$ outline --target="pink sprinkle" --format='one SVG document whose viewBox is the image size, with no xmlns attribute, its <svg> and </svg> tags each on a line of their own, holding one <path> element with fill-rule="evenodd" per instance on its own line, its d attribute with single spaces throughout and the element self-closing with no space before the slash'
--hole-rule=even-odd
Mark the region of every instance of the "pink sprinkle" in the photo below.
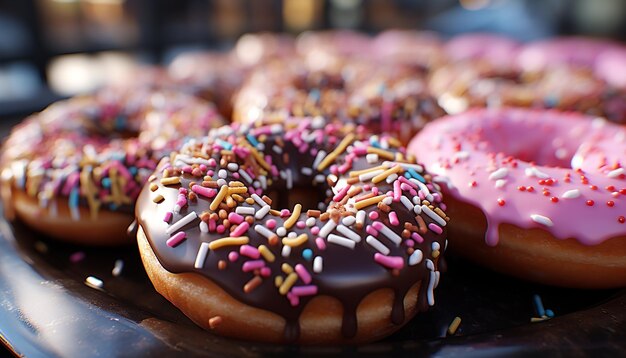
<svg viewBox="0 0 626 358">
<path fill-rule="evenodd" d="M 200 164 L 199 167 L 202 172 L 204 172 L 209 168 L 204 164 Z"/>
<path fill-rule="evenodd" d="M 315 226 L 310 229 L 310 230 L 313 235 L 318 235 L 320 230 L 320 228 L 316 226 Z"/>
<path fill-rule="evenodd" d="M 409 239 L 408 239 L 404 242 L 407 247 L 414 247 L 415 243 L 413 240 Z"/>
<path fill-rule="evenodd" d="M 241 236 L 248 231 L 249 227 L 250 227 L 248 222 L 245 221 L 240 224 L 231 232 L 231 236 L 233 237 L 237 237 Z"/>
<path fill-rule="evenodd" d="M 242 245 L 239 250 L 240 254 L 248 257 L 253 259 L 257 259 L 260 257 L 260 253 L 257 248 L 254 247 L 249 245 Z"/>
<path fill-rule="evenodd" d="M 198 177 L 202 176 L 202 172 L 203 173 L 200 169 L 201 168 L 194 168 L 192 171 L 192 175 L 196 177 Z"/>
<path fill-rule="evenodd" d="M 367 233 L 375 237 L 379 236 L 378 235 L 378 231 L 375 228 L 370 225 L 367 225 L 366 230 Z"/>
<path fill-rule="evenodd" d="M 310 283 L 312 279 L 310 274 L 302 264 L 298 264 L 294 267 L 296 272 L 300 278 L 305 284 L 309 284 Z"/>
<path fill-rule="evenodd" d="M 281 218 L 282 217 L 286 217 L 290 216 L 290 210 L 286 209 L 282 209 L 280 213 Z"/>
<path fill-rule="evenodd" d="M 265 277 L 269 277 L 271 274 L 271 268 L 266 266 L 266 267 L 261 268 L 260 272 L 261 276 Z"/>
<path fill-rule="evenodd" d="M 187 200 L 185 195 L 183 194 L 179 194 L 177 200 L 175 204 L 176 205 L 182 208 L 183 207 L 187 204 Z"/>
<path fill-rule="evenodd" d="M 412 197 L 416 196 L 418 195 L 416 190 L 412 188 L 411 188 L 409 192 Z"/>
<path fill-rule="evenodd" d="M 171 247 L 175 247 L 181 243 L 186 237 L 186 233 L 183 231 L 177 233 L 171 237 L 166 241 L 166 244 Z"/>
<path fill-rule="evenodd" d="M 267 223 L 265 223 L 268 229 L 273 230 L 276 226 L 276 221 L 274 219 L 270 219 L 265 222 Z"/>
<path fill-rule="evenodd" d="M 208 165 L 211 167 L 215 167 L 217 164 L 216 160 L 214 158 L 210 158 L 208 161 Z"/>
<path fill-rule="evenodd" d="M 234 262 L 239 258 L 239 254 L 235 251 L 231 251 L 228 255 L 228 257 L 229 261 Z"/>
<path fill-rule="evenodd" d="M 82 261 L 85 257 L 86 256 L 84 252 L 80 251 L 79 251 L 70 255 L 69 260 L 70 258 L 70 262 L 75 263 Z"/>
<path fill-rule="evenodd" d="M 186 195 L 188 194 L 188 190 L 186 188 L 182 187 L 180 188 L 179 189 L 179 194 Z"/>
<path fill-rule="evenodd" d="M 234 212 L 230 212 L 228 216 L 228 220 L 233 224 L 239 224 L 244 221 L 244 217 Z"/>
<path fill-rule="evenodd" d="M 374 258 L 375 261 L 380 264 L 388 268 L 393 269 L 402 269 L 404 265 L 404 260 L 402 257 L 396 256 L 386 256 L 379 253 L 375 253 Z"/>
<path fill-rule="evenodd" d="M 193 185 L 191 189 L 192 189 L 192 191 L 199 195 L 209 198 L 216 196 L 217 192 L 216 190 L 198 185 Z"/>
<path fill-rule="evenodd" d="M 299 221 L 296 223 L 296 227 L 300 229 L 304 229 L 306 226 L 305 222 L 303 221 Z"/>
<path fill-rule="evenodd" d="M 316 246 L 317 244 L 318 249 L 323 250 L 327 249 L 326 248 L 326 244 L 323 238 L 319 237 L 318 236 L 315 240 Z"/>
<path fill-rule="evenodd" d="M 374 187 L 370 190 L 374 193 L 375 196 L 379 195 L 379 189 L 378 187 Z"/>
<path fill-rule="evenodd" d="M 169 222 L 171 219 L 173 215 L 171 211 L 170 213 L 169 211 L 165 213 L 163 221 L 165 222 Z"/>
<path fill-rule="evenodd" d="M 188 165 L 183 167 L 182 168 L 181 170 L 185 173 L 191 173 L 192 171 L 192 167 Z"/>
<path fill-rule="evenodd" d="M 440 209 L 444 211 L 444 213 L 447 209 L 447 205 L 446 207 L 445 203 L 439 203 Z"/>
<path fill-rule="evenodd" d="M 224 225 L 220 224 L 221 225 L 218 225 L 216 229 L 217 233 L 221 234 L 225 232 L 225 228 Z"/>
<path fill-rule="evenodd" d="M 331 174 L 338 175 L 338 169 L 336 165 L 332 165 L 331 164 L 330 169 Z"/>
<path fill-rule="evenodd" d="M 207 172 L 207 176 L 213 177 L 215 173 L 214 170 L 208 170 Z"/>
<path fill-rule="evenodd" d="M 441 234 L 443 232 L 442 228 L 437 225 L 433 223 L 429 223 L 428 226 L 428 228 L 437 234 Z"/>
<path fill-rule="evenodd" d="M 420 199 L 420 200 L 424 200 L 425 198 L 425 193 L 424 195 L 423 191 L 420 190 L 418 193 L 418 195 Z"/>
<path fill-rule="evenodd" d="M 394 183 L 393 187 L 394 187 L 393 195 L 393 199 L 395 202 L 399 202 L 401 197 L 402 193 L 400 186 L 400 183 L 397 179 Z"/>
<path fill-rule="evenodd" d="M 217 223 L 216 225 L 216 220 L 209 220 L 209 225 L 208 223 L 209 231 L 212 232 L 216 230 Z"/>
<path fill-rule="evenodd" d="M 399 221 L 397 215 L 394 211 L 390 211 L 388 215 L 390 224 L 394 226 L 395 226 L 399 225 Z"/>
<path fill-rule="evenodd" d="M 240 174 L 238 172 L 234 172 L 233 174 L 232 172 L 232 175 L 234 179 L 238 179 L 240 178 Z"/>
<path fill-rule="evenodd" d="M 351 187 L 349 184 L 345 186 L 333 197 L 333 201 L 338 202 L 342 200 L 344 198 L 348 191 Z"/>
<path fill-rule="evenodd" d="M 242 269 L 244 272 L 248 272 L 260 269 L 265 266 L 265 261 L 263 260 L 249 260 L 251 261 L 247 261 L 243 264 Z"/>
<path fill-rule="evenodd" d="M 371 220 L 377 220 L 379 216 L 378 212 L 377 211 L 373 211 L 368 214 L 370 215 L 368 215 Z"/>
<path fill-rule="evenodd" d="M 424 240 L 419 233 L 415 232 L 414 231 L 411 235 L 411 238 L 419 243 L 423 243 L 424 241 Z"/>
<path fill-rule="evenodd" d="M 290 292 L 287 293 L 287 297 L 289 300 L 291 305 L 293 306 L 297 306 L 299 303 L 299 297 L 296 295 Z"/>
<path fill-rule="evenodd" d="M 412 187 L 416 189 L 418 189 L 418 185 L 410 181 L 404 177 L 400 176 L 402 177 L 399 177 L 399 181 L 402 183 Z M 404 188 L 403 190 L 405 190 Z"/>
<path fill-rule="evenodd" d="M 366 154 L 367 154 L 367 147 L 363 146 L 361 146 L 353 148 L 353 153 L 357 155 L 362 156 Z"/>
<path fill-rule="evenodd" d="M 303 286 L 305 285 L 301 286 L 296 286 L 292 287 L 291 292 L 292 293 L 297 296 L 305 296 L 316 295 L 318 291 L 318 287 L 315 285 L 309 285 Z"/>
</svg>

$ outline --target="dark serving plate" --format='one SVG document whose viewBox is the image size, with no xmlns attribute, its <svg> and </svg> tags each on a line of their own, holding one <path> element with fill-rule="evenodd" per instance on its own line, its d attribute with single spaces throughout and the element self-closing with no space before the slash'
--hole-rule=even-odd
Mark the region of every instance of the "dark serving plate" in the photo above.
<svg viewBox="0 0 626 358">
<path fill-rule="evenodd" d="M 260 356 L 326 356 L 358 354 L 368 356 L 441 356 L 562 355 L 567 356 L 595 354 L 617 356 L 626 355 L 626 290 L 589 291 L 554 288 L 530 284 L 499 275 L 454 258 L 449 259 L 448 270 L 436 292 L 437 305 L 429 311 L 420 314 L 394 335 L 380 342 L 359 346 L 321 347 L 266 345 L 221 338 L 197 327 L 153 289 L 143 269 L 137 249 L 130 237 L 128 247 L 114 249 L 90 248 L 58 243 L 30 230 L 20 223 L 10 223 L 0 218 L 0 339 L 12 353 L 29 357 L 46 356 L 90 357 L 95 356 L 194 356 L 198 355 L 251 357 Z M 555 318 L 531 324 L 531 317 L 536 316 L 533 295 L 540 295 L 546 308 L 555 312 Z M 463 320 L 455 336 L 446 336 L 447 327 L 457 315 Z M 103 288 L 95 288 L 84 282 L 90 275 L 103 281 Z M 119 259 L 124 264 L 120 275 L 113 275 L 112 270 Z"/>
</svg>

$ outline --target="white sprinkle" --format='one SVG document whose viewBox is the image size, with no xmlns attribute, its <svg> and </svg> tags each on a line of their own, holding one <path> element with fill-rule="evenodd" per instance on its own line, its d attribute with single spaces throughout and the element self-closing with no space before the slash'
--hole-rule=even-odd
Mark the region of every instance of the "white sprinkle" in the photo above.
<svg viewBox="0 0 626 358">
<path fill-rule="evenodd" d="M 390 184 L 394 182 L 398 177 L 399 176 L 395 173 L 393 173 L 386 178 L 386 183 Z"/>
<path fill-rule="evenodd" d="M 235 211 L 237 214 L 242 215 L 255 215 L 256 210 L 252 207 L 250 207 L 238 206 Z"/>
<path fill-rule="evenodd" d="M 250 183 L 252 182 L 252 178 L 251 177 L 245 170 L 241 169 L 238 172 L 242 178 L 243 177 L 248 183 Z"/>
<path fill-rule="evenodd" d="M 293 182 L 292 173 L 291 169 L 287 169 L 286 172 L 287 179 L 286 180 L 286 185 L 287 189 L 292 189 L 293 187 Z"/>
<path fill-rule="evenodd" d="M 417 195 L 412 198 L 412 201 L 414 205 L 418 205 L 419 206 L 421 202 L 421 199 Z"/>
<path fill-rule="evenodd" d="M 421 206 L 419 205 L 415 205 L 413 209 L 414 213 L 418 215 L 421 214 L 422 210 Z"/>
<path fill-rule="evenodd" d="M 454 154 L 454 157 L 455 159 L 464 160 L 470 157 L 470 153 L 466 151 L 459 151 Z"/>
<path fill-rule="evenodd" d="M 565 192 L 561 195 L 561 198 L 568 199 L 573 199 L 579 197 L 581 194 L 579 190 L 577 189 L 573 189 Z"/>
<path fill-rule="evenodd" d="M 431 249 L 434 251 L 440 250 L 440 244 L 438 242 L 434 241 L 431 246 Z"/>
<path fill-rule="evenodd" d="M 390 249 L 388 248 L 381 242 L 369 234 L 366 238 L 366 242 L 376 250 L 383 254 L 383 255 L 387 255 L 390 253 Z"/>
<path fill-rule="evenodd" d="M 361 226 L 364 225 L 365 220 L 366 216 L 366 212 L 362 210 L 358 210 L 356 214 L 356 223 Z"/>
<path fill-rule="evenodd" d="M 496 180 L 495 184 L 495 188 L 501 188 L 505 185 L 507 181 L 504 179 L 500 179 Z"/>
<path fill-rule="evenodd" d="M 366 155 L 366 159 L 367 163 L 372 164 L 378 162 L 378 155 L 374 153 L 371 153 Z"/>
<path fill-rule="evenodd" d="M 443 227 L 446 226 L 447 222 L 441 217 L 427 206 L 422 204 L 421 209 L 422 211 L 436 222 Z"/>
<path fill-rule="evenodd" d="M 384 161 L 383 164 L 389 168 L 390 168 L 396 165 L 400 165 L 403 169 L 413 169 L 417 171 L 419 173 L 423 173 L 424 169 L 421 165 L 417 164 L 413 164 L 397 162 L 388 161 Z"/>
<path fill-rule="evenodd" d="M 533 221 L 542 225 L 550 227 L 553 226 L 553 223 L 551 219 L 545 216 L 540 215 L 536 214 L 531 214 L 530 216 Z"/>
<path fill-rule="evenodd" d="M 225 179 L 224 179 L 221 178 L 216 181 L 218 186 L 221 187 L 227 185 L 227 183 Z"/>
<path fill-rule="evenodd" d="M 408 179 L 419 187 L 419 190 L 423 192 L 425 196 L 431 195 L 430 194 L 430 192 L 427 186 L 423 183 L 413 178 Z"/>
<path fill-rule="evenodd" d="M 116 259 L 114 266 L 112 270 L 112 275 L 115 277 L 117 277 L 121 275 L 124 265 L 124 261 L 120 259 L 118 259 L 117 261 Z"/>
<path fill-rule="evenodd" d="M 233 162 L 229 163 L 228 162 L 227 169 L 233 172 L 237 171 L 239 168 L 238 164 L 236 163 L 231 163 Z"/>
<path fill-rule="evenodd" d="M 322 150 L 320 150 L 317 154 L 314 161 L 312 165 L 312 168 L 317 168 L 323 159 L 326 155 L 326 152 Z"/>
<path fill-rule="evenodd" d="M 201 221 L 199 225 L 199 228 L 202 233 L 207 233 L 209 232 L 208 228 L 208 224 L 206 222 L 202 221 Z"/>
<path fill-rule="evenodd" d="M 103 287 L 103 281 L 93 276 L 90 276 L 85 279 L 85 284 L 90 287 L 98 289 L 102 289 Z"/>
<path fill-rule="evenodd" d="M 267 189 L 267 180 L 266 176 L 263 175 L 259 177 L 259 179 L 261 186 L 264 190 Z"/>
<path fill-rule="evenodd" d="M 284 237 L 287 233 L 286 229 L 283 227 L 279 227 L 276 231 L 277 235 L 281 237 Z"/>
<path fill-rule="evenodd" d="M 329 234 L 327 240 L 329 243 L 333 243 L 342 246 L 352 249 L 354 249 L 356 242 L 352 240 L 333 234 Z"/>
<path fill-rule="evenodd" d="M 377 175 L 378 175 L 384 172 L 384 170 L 383 169 L 380 169 L 372 171 L 359 175 L 359 179 L 361 182 L 365 182 L 370 180 Z"/>
<path fill-rule="evenodd" d="M 268 239 L 274 235 L 276 235 L 273 232 L 266 227 L 262 225 L 256 225 L 254 228 L 255 231 L 266 238 L 268 238 Z"/>
<path fill-rule="evenodd" d="M 262 207 L 268 204 L 260 197 L 256 194 L 252 194 L 251 196 L 256 203 Z"/>
<path fill-rule="evenodd" d="M 323 258 L 320 256 L 316 256 L 313 262 L 313 271 L 316 273 L 321 273 L 323 269 Z"/>
<path fill-rule="evenodd" d="M 331 231 L 334 230 L 337 225 L 333 220 L 330 220 L 320 229 L 319 236 L 323 238 L 326 238 Z"/>
<path fill-rule="evenodd" d="M 338 225 L 336 229 L 340 233 L 344 235 L 348 238 L 358 243 L 359 242 L 361 241 L 361 236 L 356 233 L 348 228 L 347 226 L 342 225 Z"/>
<path fill-rule="evenodd" d="M 421 250 L 417 249 L 409 256 L 408 263 L 411 267 L 412 266 L 419 264 L 422 260 L 423 258 L 423 254 Z"/>
<path fill-rule="evenodd" d="M 166 229 L 166 233 L 169 235 L 179 230 L 184 226 L 190 223 L 198 217 L 195 211 L 192 211 L 184 217 L 174 223 Z"/>
<path fill-rule="evenodd" d="M 402 195 L 400 199 L 401 203 L 409 210 L 413 210 L 414 206 L 411 202 L 411 200 L 407 197 L 403 195 Z"/>
<path fill-rule="evenodd" d="M 496 180 L 505 178 L 508 174 L 508 169 L 503 167 L 496 170 L 490 174 L 488 179 L 491 180 Z"/>
<path fill-rule="evenodd" d="M 607 174 L 607 177 L 611 178 L 615 178 L 620 176 L 621 175 L 625 173 L 625 172 L 624 168 L 618 168 L 611 171 Z"/>
<path fill-rule="evenodd" d="M 209 251 L 209 244 L 206 242 L 202 242 L 198 251 L 195 262 L 194 263 L 194 268 L 198 269 L 202 269 L 207 256 Z"/>
<path fill-rule="evenodd" d="M 305 222 L 305 223 L 307 227 L 311 227 L 315 225 L 316 221 L 316 219 L 315 217 L 312 217 L 308 218 Z"/>
<path fill-rule="evenodd" d="M 293 232 L 289 232 L 289 234 L 287 236 L 290 238 L 295 238 L 299 235 L 297 233 L 292 231 Z M 281 230 L 279 229 L 283 228 L 281 229 L 285 229 L 282 227 L 277 230 Z M 280 235 L 283 236 L 285 235 Z"/>
<path fill-rule="evenodd" d="M 308 167 L 304 167 L 302 168 L 301 169 L 301 173 L 305 175 L 310 176 L 313 172 L 314 171 L 310 168 Z"/>
<path fill-rule="evenodd" d="M 260 220 L 264 218 L 270 211 L 270 206 L 268 205 L 264 205 L 254 214 L 255 218 L 255 219 Z"/>
<path fill-rule="evenodd" d="M 381 226 L 375 228 L 385 236 L 397 246 L 399 246 L 402 241 L 402 238 L 380 221 Z"/>
<path fill-rule="evenodd" d="M 550 177 L 549 175 L 541 171 L 535 167 L 527 167 L 525 170 L 525 175 L 529 177 L 536 177 L 542 179 L 546 179 Z"/>
<path fill-rule="evenodd" d="M 427 267 L 430 271 L 429 284 L 428 283 L 427 296 L 428 302 L 430 306 L 433 306 L 435 302 L 434 297 L 434 288 L 437 280 L 436 275 L 434 271 L 434 265 L 431 260 L 427 259 L 426 262 Z"/>
<path fill-rule="evenodd" d="M 287 245 L 284 245 L 281 252 L 281 255 L 286 258 L 290 256 L 291 250 L 291 246 Z"/>
<path fill-rule="evenodd" d="M 276 145 L 275 144 L 272 148 L 274 152 L 278 154 L 282 154 L 282 148 L 280 146 Z"/>
<path fill-rule="evenodd" d="M 393 201 L 393 198 L 389 196 L 388 196 L 386 197 L 382 200 L 382 201 L 383 204 L 387 205 L 391 205 Z"/>
<path fill-rule="evenodd" d="M 354 216 L 350 215 L 351 216 L 345 216 L 342 220 L 342 224 L 346 226 L 350 226 L 354 224 L 356 222 L 356 218 Z"/>
<path fill-rule="evenodd" d="M 223 169 L 220 169 L 218 172 L 218 178 L 222 179 L 226 179 L 227 177 L 227 171 Z"/>
</svg>

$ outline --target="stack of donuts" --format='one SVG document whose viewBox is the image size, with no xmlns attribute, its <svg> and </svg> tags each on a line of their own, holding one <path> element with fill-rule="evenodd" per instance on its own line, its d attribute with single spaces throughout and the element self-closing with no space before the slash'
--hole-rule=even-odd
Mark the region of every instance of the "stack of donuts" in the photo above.
<svg viewBox="0 0 626 358">
<path fill-rule="evenodd" d="M 487 267 L 535 282 L 568 287 L 618 287 L 626 285 L 626 127 L 626 47 L 620 44 L 583 38 L 564 38 L 526 44 L 495 35 L 470 33 L 444 41 L 434 33 L 392 30 L 373 37 L 348 31 L 309 32 L 296 37 L 269 33 L 244 35 L 229 52 L 182 53 L 168 67 L 141 67 L 126 85 L 107 86 L 95 93 L 58 102 L 15 127 L 2 148 L 2 197 L 6 214 L 51 237 L 81 245 L 117 245 L 132 242 L 124 232 L 134 217 L 137 224 L 131 240 L 136 240 L 147 273 L 156 290 L 200 326 L 223 336 L 266 342 L 316 344 L 368 342 L 390 335 L 418 313 L 433 305 L 447 249 Z"/>
</svg>

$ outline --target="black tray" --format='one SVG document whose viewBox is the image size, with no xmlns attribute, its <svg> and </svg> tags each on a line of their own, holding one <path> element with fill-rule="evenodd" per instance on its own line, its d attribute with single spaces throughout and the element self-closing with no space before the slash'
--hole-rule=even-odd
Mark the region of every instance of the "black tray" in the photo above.
<svg viewBox="0 0 626 358">
<path fill-rule="evenodd" d="M 20 223 L 10 223 L 0 218 L 0 340 L 16 355 L 85 357 L 94 356 L 192 356 L 197 355 L 250 357 L 257 356 L 324 356 L 354 354 L 377 356 L 421 356 L 552 355 L 557 354 L 566 356 L 595 354 L 617 356 L 626 355 L 626 290 L 585 291 L 538 286 L 499 275 L 454 258 L 448 258 L 448 269 L 436 291 L 436 306 L 429 311 L 420 314 L 397 333 L 380 342 L 361 346 L 319 347 L 268 345 L 244 342 L 218 337 L 197 327 L 153 289 L 143 269 L 136 247 L 130 237 L 128 247 L 113 249 L 90 248 L 58 243 L 30 230 Z M 554 311 L 555 319 L 530 324 L 531 317 L 536 316 L 533 295 L 541 296 L 545 307 Z M 461 325 L 454 336 L 446 336 L 447 327 L 456 316 L 462 317 Z M 88 286 L 84 280 L 90 276 L 98 277 L 104 283 L 101 289 Z M 113 276 L 112 270 L 117 260 L 123 260 L 124 267 L 120 276 Z"/>
</svg>

